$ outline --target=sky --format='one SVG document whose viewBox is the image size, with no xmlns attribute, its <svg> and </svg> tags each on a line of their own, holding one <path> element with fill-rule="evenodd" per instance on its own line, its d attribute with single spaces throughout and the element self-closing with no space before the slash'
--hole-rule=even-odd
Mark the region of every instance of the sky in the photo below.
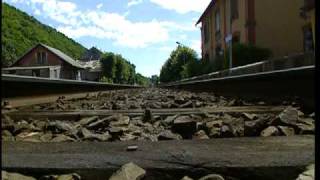
<svg viewBox="0 0 320 180">
<path fill-rule="evenodd" d="M 132 63 L 136 65 L 136 71 L 141 74 L 148 77 L 155 74 L 159 75 L 161 68 L 165 61 L 169 58 L 171 51 L 177 47 L 177 41 L 196 50 L 200 58 L 201 51 L 201 35 L 200 28 L 194 25 L 210 2 L 210 0 L 5 0 L 3 1 L 33 16 L 41 22 L 54 28 L 88 48 L 95 46 L 103 52 L 112 52 L 120 54 Z"/>
</svg>

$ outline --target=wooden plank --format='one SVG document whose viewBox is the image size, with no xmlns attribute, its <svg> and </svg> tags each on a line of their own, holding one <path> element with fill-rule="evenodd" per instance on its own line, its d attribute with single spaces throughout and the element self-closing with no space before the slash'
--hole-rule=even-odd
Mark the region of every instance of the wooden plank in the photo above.
<svg viewBox="0 0 320 180">
<path fill-rule="evenodd" d="M 96 142 L 50 143 L 8 142 L 2 142 L 2 169 L 7 170 L 40 173 L 76 172 L 88 179 L 105 179 L 120 167 L 120 166 L 129 162 L 133 162 L 147 170 L 148 175 L 158 174 L 160 179 L 166 175 L 170 175 L 176 179 L 180 178 L 184 175 L 189 175 L 193 177 L 203 175 L 207 173 L 225 173 L 239 178 L 258 179 L 295 179 L 295 177 L 304 166 L 314 163 L 314 136 L 288 136 L 290 137 L 278 136 L 280 137 L 235 138 L 200 140 L 191 140 L 171 141 L 149 142 L 142 141 L 132 142 L 114 142 L 108 143 L 104 142 L 100 143 Z M 125 151 L 128 145 L 138 145 L 138 151 Z"/>
<path fill-rule="evenodd" d="M 140 116 L 144 114 L 144 110 L 138 109 L 132 110 L 86 110 L 64 111 L 60 111 L 56 110 L 52 111 L 22 111 L 10 112 L 7 114 L 15 118 L 32 117 L 43 117 L 51 119 L 73 119 L 81 117 L 92 116 L 107 116 L 115 114 L 121 114 L 131 116 Z M 278 113 L 284 110 L 286 108 L 283 106 L 237 106 L 239 107 L 233 106 L 235 107 L 227 107 L 205 108 L 201 108 L 167 109 L 150 109 L 153 115 L 172 115 L 181 114 L 179 115 L 203 114 L 207 113 L 212 114 L 224 112 L 227 113 L 245 113 L 243 112 L 250 113 Z"/>
</svg>

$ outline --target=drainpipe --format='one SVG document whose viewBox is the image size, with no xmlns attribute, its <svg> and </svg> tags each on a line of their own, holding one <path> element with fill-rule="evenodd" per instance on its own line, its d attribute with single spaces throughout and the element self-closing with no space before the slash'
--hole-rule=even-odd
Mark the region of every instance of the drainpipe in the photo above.
<svg viewBox="0 0 320 180">
<path fill-rule="evenodd" d="M 229 16 L 230 30 L 230 34 L 229 34 L 231 37 L 229 44 L 229 64 L 230 72 L 231 74 L 232 64 L 232 10 L 231 12 L 232 8 L 231 1 L 233 0 L 229 0 L 229 10 L 230 8 Z"/>
</svg>

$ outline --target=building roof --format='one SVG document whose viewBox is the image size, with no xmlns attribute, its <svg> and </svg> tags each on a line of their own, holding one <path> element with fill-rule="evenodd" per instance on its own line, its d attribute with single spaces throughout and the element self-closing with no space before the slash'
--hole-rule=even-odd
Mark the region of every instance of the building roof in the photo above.
<svg viewBox="0 0 320 180">
<path fill-rule="evenodd" d="M 211 0 L 211 1 L 203 13 L 200 17 L 198 21 L 197 20 L 196 25 L 198 25 L 202 20 L 202 19 L 209 11 L 215 4 L 215 2 L 218 0 Z"/>
<path fill-rule="evenodd" d="M 29 66 L 27 67 L 15 67 L 3 68 L 0 70 L 22 70 L 37 69 L 43 69 L 58 68 L 62 66 Z"/>
<path fill-rule="evenodd" d="M 59 50 L 44 44 L 40 43 L 39 43 L 28 51 L 22 56 L 14 63 L 13 64 L 12 66 L 16 64 L 18 62 L 26 55 L 29 53 L 35 48 L 39 46 L 41 46 L 45 48 L 53 53 L 57 56 L 61 58 L 64 61 L 72 66 L 80 69 L 84 69 L 84 67 L 79 63 L 75 60 L 70 57 Z"/>
</svg>

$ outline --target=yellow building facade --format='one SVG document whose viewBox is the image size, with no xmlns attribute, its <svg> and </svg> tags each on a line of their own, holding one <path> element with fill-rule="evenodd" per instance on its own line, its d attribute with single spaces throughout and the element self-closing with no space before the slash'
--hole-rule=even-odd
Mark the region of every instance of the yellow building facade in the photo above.
<svg viewBox="0 0 320 180">
<path fill-rule="evenodd" d="M 303 52 L 304 50 L 304 40 L 303 27 L 307 21 L 300 17 L 300 10 L 304 4 L 304 0 L 213 0 L 199 19 L 197 24 L 201 23 L 202 51 L 202 57 L 205 59 L 214 60 L 215 56 L 219 54 L 224 54 L 226 47 L 227 49 L 226 37 L 230 34 L 232 34 L 232 42 L 249 43 L 265 48 L 271 49 L 274 57 L 283 56 Z M 232 20 L 230 23 L 230 17 Z"/>
</svg>

